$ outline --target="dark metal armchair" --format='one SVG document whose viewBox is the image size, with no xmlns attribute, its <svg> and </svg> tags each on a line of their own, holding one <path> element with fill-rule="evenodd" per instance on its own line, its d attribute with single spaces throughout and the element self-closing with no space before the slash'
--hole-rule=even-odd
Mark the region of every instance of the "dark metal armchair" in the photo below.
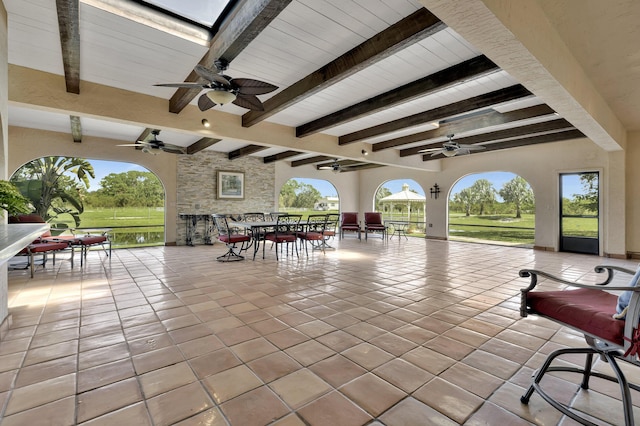
<svg viewBox="0 0 640 426">
<path fill-rule="evenodd" d="M 520 271 L 520 276 L 530 278 L 530 286 L 521 290 L 521 316 L 536 315 L 546 318 L 584 334 L 587 346 L 583 348 L 562 348 L 550 353 L 542 366 L 534 375 L 533 382 L 521 399 L 522 403 L 527 404 L 534 391 L 555 408 L 579 423 L 587 425 L 595 425 L 584 414 L 557 400 L 551 393 L 546 391 L 541 381 L 547 372 L 570 372 L 582 375 L 581 389 L 588 389 L 591 376 L 618 383 L 621 391 L 625 425 L 629 426 L 634 424 L 633 411 L 630 389 L 640 391 L 640 387 L 627 381 L 618 361 L 640 366 L 638 355 L 640 351 L 640 331 L 637 326 L 640 315 L 640 286 L 631 287 L 610 285 L 616 272 L 634 275 L 635 271 L 615 266 L 596 266 L 595 273 L 607 273 L 606 280 L 596 284 L 583 284 L 565 280 L 541 271 L 525 269 Z M 556 358 L 566 354 L 585 354 L 585 366 L 581 368 L 563 363 L 551 366 Z M 618 319 L 621 315 L 617 313 L 618 296 L 609 291 L 629 291 L 630 299 L 625 319 Z M 606 361 L 613 371 L 613 375 L 592 371 L 593 361 L 596 354 Z M 534 291 L 540 279 L 562 286 L 574 287 L 570 290 Z M 640 271 L 634 278 L 640 276 Z"/>
</svg>

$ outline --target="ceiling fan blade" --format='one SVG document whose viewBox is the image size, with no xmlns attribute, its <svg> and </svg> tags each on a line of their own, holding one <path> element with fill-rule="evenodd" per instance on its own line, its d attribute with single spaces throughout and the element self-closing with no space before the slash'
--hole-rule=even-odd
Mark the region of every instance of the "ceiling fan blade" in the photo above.
<svg viewBox="0 0 640 426">
<path fill-rule="evenodd" d="M 417 152 L 421 153 L 436 152 L 440 152 L 441 150 L 441 148 L 432 148 L 428 149 L 424 149 Z"/>
<path fill-rule="evenodd" d="M 217 105 L 217 104 L 210 99 L 206 94 L 201 95 L 198 100 L 198 106 L 201 111 L 205 111 Z"/>
<path fill-rule="evenodd" d="M 217 69 L 216 70 L 210 69 L 199 64 L 194 67 L 194 71 L 202 78 L 211 82 L 216 82 L 228 87 L 230 86 L 230 81 L 225 77 L 221 75 Z"/>
<path fill-rule="evenodd" d="M 202 89 L 204 88 L 202 84 L 196 83 L 188 83 L 184 82 L 182 83 L 166 83 L 154 84 L 154 86 L 167 87 L 179 88 Z"/>
<path fill-rule="evenodd" d="M 471 151 L 467 148 L 462 148 L 458 150 L 457 151 L 455 155 L 465 155 L 470 154 Z"/>
<path fill-rule="evenodd" d="M 144 145 L 145 144 L 140 143 L 137 143 L 133 144 L 119 144 L 115 146 L 126 147 L 140 147 Z"/>
<path fill-rule="evenodd" d="M 487 148 L 485 146 L 477 145 L 470 145 L 462 144 L 461 143 L 460 148 L 469 150 L 473 151 L 474 150 L 483 150 Z"/>
<path fill-rule="evenodd" d="M 238 93 L 236 98 L 233 102 L 235 105 L 252 110 L 260 111 L 264 111 L 264 107 L 261 101 L 254 95 L 246 94 L 242 93 Z"/>
<path fill-rule="evenodd" d="M 171 145 L 169 146 L 165 145 L 165 146 L 161 148 L 164 152 L 175 154 L 185 154 L 185 149 L 181 147 Z"/>
<path fill-rule="evenodd" d="M 253 79 L 243 78 L 232 79 L 232 84 L 238 87 L 240 93 L 244 94 L 253 95 L 259 95 L 269 93 L 279 88 L 278 87 L 266 82 Z"/>
<path fill-rule="evenodd" d="M 439 150 L 431 154 L 431 157 L 434 157 L 438 155 L 443 154 L 443 152 L 440 148 Z"/>
</svg>

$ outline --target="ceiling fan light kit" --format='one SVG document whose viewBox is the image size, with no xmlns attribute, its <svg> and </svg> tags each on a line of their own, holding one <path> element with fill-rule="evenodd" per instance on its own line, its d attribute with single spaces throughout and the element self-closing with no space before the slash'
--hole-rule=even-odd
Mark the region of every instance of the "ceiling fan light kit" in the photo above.
<svg viewBox="0 0 640 426">
<path fill-rule="evenodd" d="M 234 92 L 226 90 L 225 88 L 214 88 L 206 93 L 206 95 L 211 101 L 216 103 L 222 105 L 235 101 L 237 96 Z"/>
</svg>

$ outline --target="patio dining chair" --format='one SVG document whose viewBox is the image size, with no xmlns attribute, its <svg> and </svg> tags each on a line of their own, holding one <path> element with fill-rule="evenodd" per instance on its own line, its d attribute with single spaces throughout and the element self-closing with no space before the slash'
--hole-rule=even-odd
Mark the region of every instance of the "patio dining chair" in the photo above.
<svg viewBox="0 0 640 426">
<path fill-rule="evenodd" d="M 358 219 L 358 212 L 341 212 L 340 231 L 340 239 L 344 238 L 345 231 L 350 232 L 356 232 L 359 240 L 361 239 L 361 232 L 360 223 Z"/>
<path fill-rule="evenodd" d="M 227 252 L 222 255 L 217 257 L 217 260 L 223 262 L 239 261 L 245 258 L 241 255 L 242 251 L 246 251 L 251 246 L 252 237 L 244 233 L 238 233 L 236 229 L 229 226 L 227 218 L 228 215 L 220 214 L 213 214 L 212 217 L 213 222 L 218 234 L 218 240 L 224 243 L 228 249 Z M 237 244 L 241 244 L 239 250 L 236 252 Z"/>
<path fill-rule="evenodd" d="M 537 315 L 584 334 L 587 346 L 582 348 L 561 348 L 550 353 L 539 370 L 534 373 L 532 384 L 521 398 L 522 403 L 527 404 L 535 391 L 548 403 L 567 416 L 581 424 L 595 425 L 591 420 L 599 413 L 583 413 L 569 406 L 563 398 L 549 386 L 549 382 L 540 383 L 547 372 L 567 372 L 581 375 L 581 389 L 589 389 L 590 376 L 618 383 L 621 395 L 624 424 L 629 426 L 634 424 L 633 409 L 630 390 L 640 391 L 638 384 L 628 382 L 618 361 L 640 368 L 638 356 L 640 352 L 640 332 L 638 325 L 640 314 L 640 286 L 636 285 L 640 277 L 640 264 L 636 271 L 614 266 L 595 266 L 595 273 L 608 273 L 603 283 L 587 284 L 565 280 L 541 271 L 525 269 L 520 271 L 520 277 L 530 278 L 529 286 L 521 290 L 521 316 Z M 584 369 L 565 360 L 552 365 L 557 358 L 567 354 L 572 356 L 585 355 Z M 623 285 L 611 285 L 617 272 L 633 275 L 631 282 L 624 280 Z M 594 355 L 605 361 L 614 374 L 594 367 Z M 540 278 L 544 281 L 542 287 L 568 288 L 570 290 L 549 290 L 535 289 Z M 623 291 L 620 295 L 613 294 L 612 291 Z M 602 420 L 612 420 L 608 417 Z"/>
<path fill-rule="evenodd" d="M 364 220 L 365 224 L 364 228 L 365 236 L 366 241 L 369 233 L 376 234 L 380 234 L 383 240 L 386 240 L 387 227 L 383 222 L 382 218 L 382 214 L 379 212 L 364 212 Z"/>
<path fill-rule="evenodd" d="M 295 249 L 296 256 L 298 256 L 297 242 L 300 225 L 301 215 L 287 214 L 277 216 L 276 226 L 271 231 L 266 233 L 264 240 L 271 241 L 275 244 L 276 254 L 276 260 L 279 260 L 278 253 L 278 246 L 280 246 L 280 252 L 285 245 L 287 256 L 289 252 L 289 245 L 293 244 L 293 249 Z M 263 260 L 265 257 L 265 248 L 266 244 L 263 244 Z"/>
<path fill-rule="evenodd" d="M 327 215 L 322 214 L 308 216 L 306 225 L 302 226 L 301 230 L 297 232 L 297 236 L 304 244 L 306 254 L 308 258 L 308 243 L 312 245 L 312 250 L 316 249 L 320 249 L 324 252 L 324 241 L 325 237 L 324 235 L 327 224 Z"/>
</svg>

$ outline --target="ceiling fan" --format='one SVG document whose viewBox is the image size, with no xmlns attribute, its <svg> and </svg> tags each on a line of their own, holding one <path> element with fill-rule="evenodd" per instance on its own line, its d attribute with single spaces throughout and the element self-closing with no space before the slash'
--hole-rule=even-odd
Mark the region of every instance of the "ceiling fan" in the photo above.
<svg viewBox="0 0 640 426">
<path fill-rule="evenodd" d="M 262 103 L 256 96 L 272 92 L 279 88 L 269 83 L 253 79 L 243 78 L 233 78 L 222 73 L 228 68 L 228 62 L 219 58 L 214 63 L 214 68 L 208 68 L 199 64 L 195 66 L 194 71 L 203 79 L 207 81 L 206 83 L 189 82 L 156 84 L 153 86 L 160 86 L 167 87 L 208 89 L 208 91 L 200 96 L 198 100 L 198 105 L 201 111 L 205 111 L 219 104 L 222 105 L 231 102 L 240 107 L 252 110 L 263 111 L 264 107 Z"/>
<path fill-rule="evenodd" d="M 335 173 L 338 173 L 342 171 L 340 163 L 339 163 L 337 158 L 330 164 L 326 164 L 318 165 L 317 168 L 319 170 L 331 170 Z"/>
<path fill-rule="evenodd" d="M 122 144 L 116 146 L 135 147 L 141 148 L 142 152 L 151 154 L 155 155 L 159 152 L 162 151 L 175 154 L 185 154 L 186 152 L 184 148 L 179 146 L 165 143 L 157 139 L 157 137 L 161 130 L 152 130 L 153 139 L 149 141 L 138 141 L 133 144 Z"/>
<path fill-rule="evenodd" d="M 470 154 L 471 151 L 475 151 L 487 149 L 484 146 L 478 145 L 460 144 L 452 140 L 454 134 L 448 134 L 448 141 L 444 142 L 441 148 L 432 148 L 419 151 L 421 153 L 427 153 L 431 152 L 432 157 L 437 155 L 442 154 L 448 157 L 452 157 L 458 155 L 463 155 Z"/>
</svg>

